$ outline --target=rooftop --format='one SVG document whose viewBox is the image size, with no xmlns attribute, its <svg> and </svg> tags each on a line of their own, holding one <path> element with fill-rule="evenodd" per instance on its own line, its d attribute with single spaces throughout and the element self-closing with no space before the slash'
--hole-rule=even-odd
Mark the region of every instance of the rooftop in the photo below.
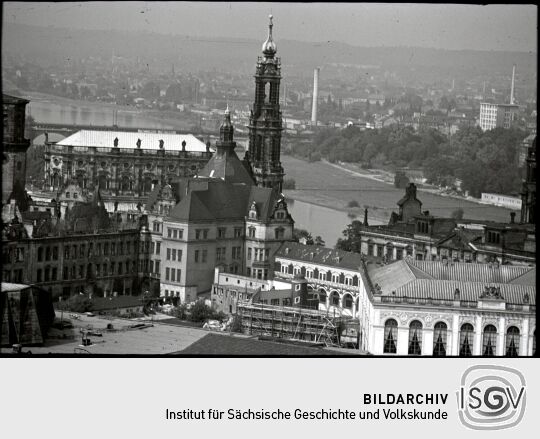
<svg viewBox="0 0 540 439">
<path fill-rule="evenodd" d="M 391 296 L 413 298 L 454 300 L 454 293 L 456 289 L 460 289 L 460 300 L 477 301 L 486 286 L 493 287 L 499 287 L 503 298 L 509 303 L 523 304 L 525 294 L 529 294 L 530 304 L 535 305 L 536 289 L 536 267 L 487 264 L 463 263 L 456 262 L 422 261 L 408 259 L 394 262 L 387 265 L 367 264 L 368 274 L 373 284 L 379 284 L 382 296 Z"/>
<path fill-rule="evenodd" d="M 274 257 L 295 260 L 300 260 L 311 263 L 354 270 L 358 270 L 361 264 L 362 256 L 358 253 L 348 252 L 341 250 L 334 249 L 313 245 L 305 245 L 295 242 L 286 242 L 281 245 Z"/>
<path fill-rule="evenodd" d="M 184 135 L 165 133 L 123 132 L 122 131 L 81 130 L 66 138 L 57 143 L 57 145 L 64 146 L 87 147 L 99 147 L 110 148 L 114 147 L 114 142 L 117 137 L 119 149 L 137 149 L 137 143 L 140 138 L 141 142 L 141 149 L 146 150 L 159 150 L 160 140 L 163 140 L 163 147 L 165 150 L 182 151 L 182 142 L 186 141 L 185 150 L 189 152 L 206 152 L 206 144 L 190 134 Z"/>
</svg>

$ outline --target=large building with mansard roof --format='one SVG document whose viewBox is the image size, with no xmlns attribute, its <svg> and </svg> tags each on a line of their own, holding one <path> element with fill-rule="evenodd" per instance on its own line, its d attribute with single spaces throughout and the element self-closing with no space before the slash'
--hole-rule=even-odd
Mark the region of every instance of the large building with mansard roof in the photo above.
<svg viewBox="0 0 540 439">
<path fill-rule="evenodd" d="M 319 296 L 319 310 L 330 315 L 347 316 L 357 320 L 359 329 L 359 348 L 376 355 L 503 356 L 532 356 L 536 350 L 536 268 L 523 265 L 512 265 L 417 260 L 410 257 L 389 263 L 380 258 L 315 246 L 308 246 L 289 242 L 282 245 L 275 255 L 275 280 L 291 281 L 300 276 L 307 280 L 310 293 Z"/>
</svg>

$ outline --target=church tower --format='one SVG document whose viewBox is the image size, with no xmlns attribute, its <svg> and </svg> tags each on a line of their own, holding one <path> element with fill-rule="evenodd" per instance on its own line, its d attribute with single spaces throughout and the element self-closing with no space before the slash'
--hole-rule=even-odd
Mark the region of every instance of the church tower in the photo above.
<svg viewBox="0 0 540 439">
<path fill-rule="evenodd" d="M 245 156 L 257 186 L 272 188 L 281 193 L 284 174 L 280 159 L 282 122 L 282 116 L 279 103 L 279 92 L 281 76 L 280 66 L 280 59 L 276 57 L 277 47 L 273 40 L 272 33 L 273 23 L 271 14 L 270 17 L 268 38 L 263 44 L 262 49 L 263 57 L 258 57 L 255 76 L 255 101 L 251 113 L 249 127 L 249 148 Z"/>
</svg>

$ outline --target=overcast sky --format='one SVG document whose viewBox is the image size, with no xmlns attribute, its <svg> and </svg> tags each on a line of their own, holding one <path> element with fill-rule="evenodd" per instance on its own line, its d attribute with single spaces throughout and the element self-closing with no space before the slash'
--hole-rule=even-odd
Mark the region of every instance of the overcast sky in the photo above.
<svg viewBox="0 0 540 439">
<path fill-rule="evenodd" d="M 314 42 L 323 41 L 338 41 L 360 46 L 412 46 L 454 49 L 537 51 L 537 7 L 533 5 L 473 5 L 427 4 L 295 3 L 222 3 L 200 2 L 120 2 L 52 3 L 4 2 L 4 20 L 9 22 L 39 25 L 88 29 L 104 29 L 139 30 L 169 34 L 188 35 L 194 37 L 234 37 L 264 40 L 269 12 L 274 15 L 274 31 L 277 40 L 284 39 Z"/>
</svg>

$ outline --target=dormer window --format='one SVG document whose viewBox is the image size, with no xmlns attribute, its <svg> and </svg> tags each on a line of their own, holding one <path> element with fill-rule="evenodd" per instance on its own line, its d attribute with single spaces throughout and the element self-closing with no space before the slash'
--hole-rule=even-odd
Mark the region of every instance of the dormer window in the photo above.
<svg viewBox="0 0 540 439">
<path fill-rule="evenodd" d="M 258 218 L 258 214 L 255 200 L 251 205 L 249 213 L 249 218 L 252 219 L 256 219 Z"/>
</svg>

